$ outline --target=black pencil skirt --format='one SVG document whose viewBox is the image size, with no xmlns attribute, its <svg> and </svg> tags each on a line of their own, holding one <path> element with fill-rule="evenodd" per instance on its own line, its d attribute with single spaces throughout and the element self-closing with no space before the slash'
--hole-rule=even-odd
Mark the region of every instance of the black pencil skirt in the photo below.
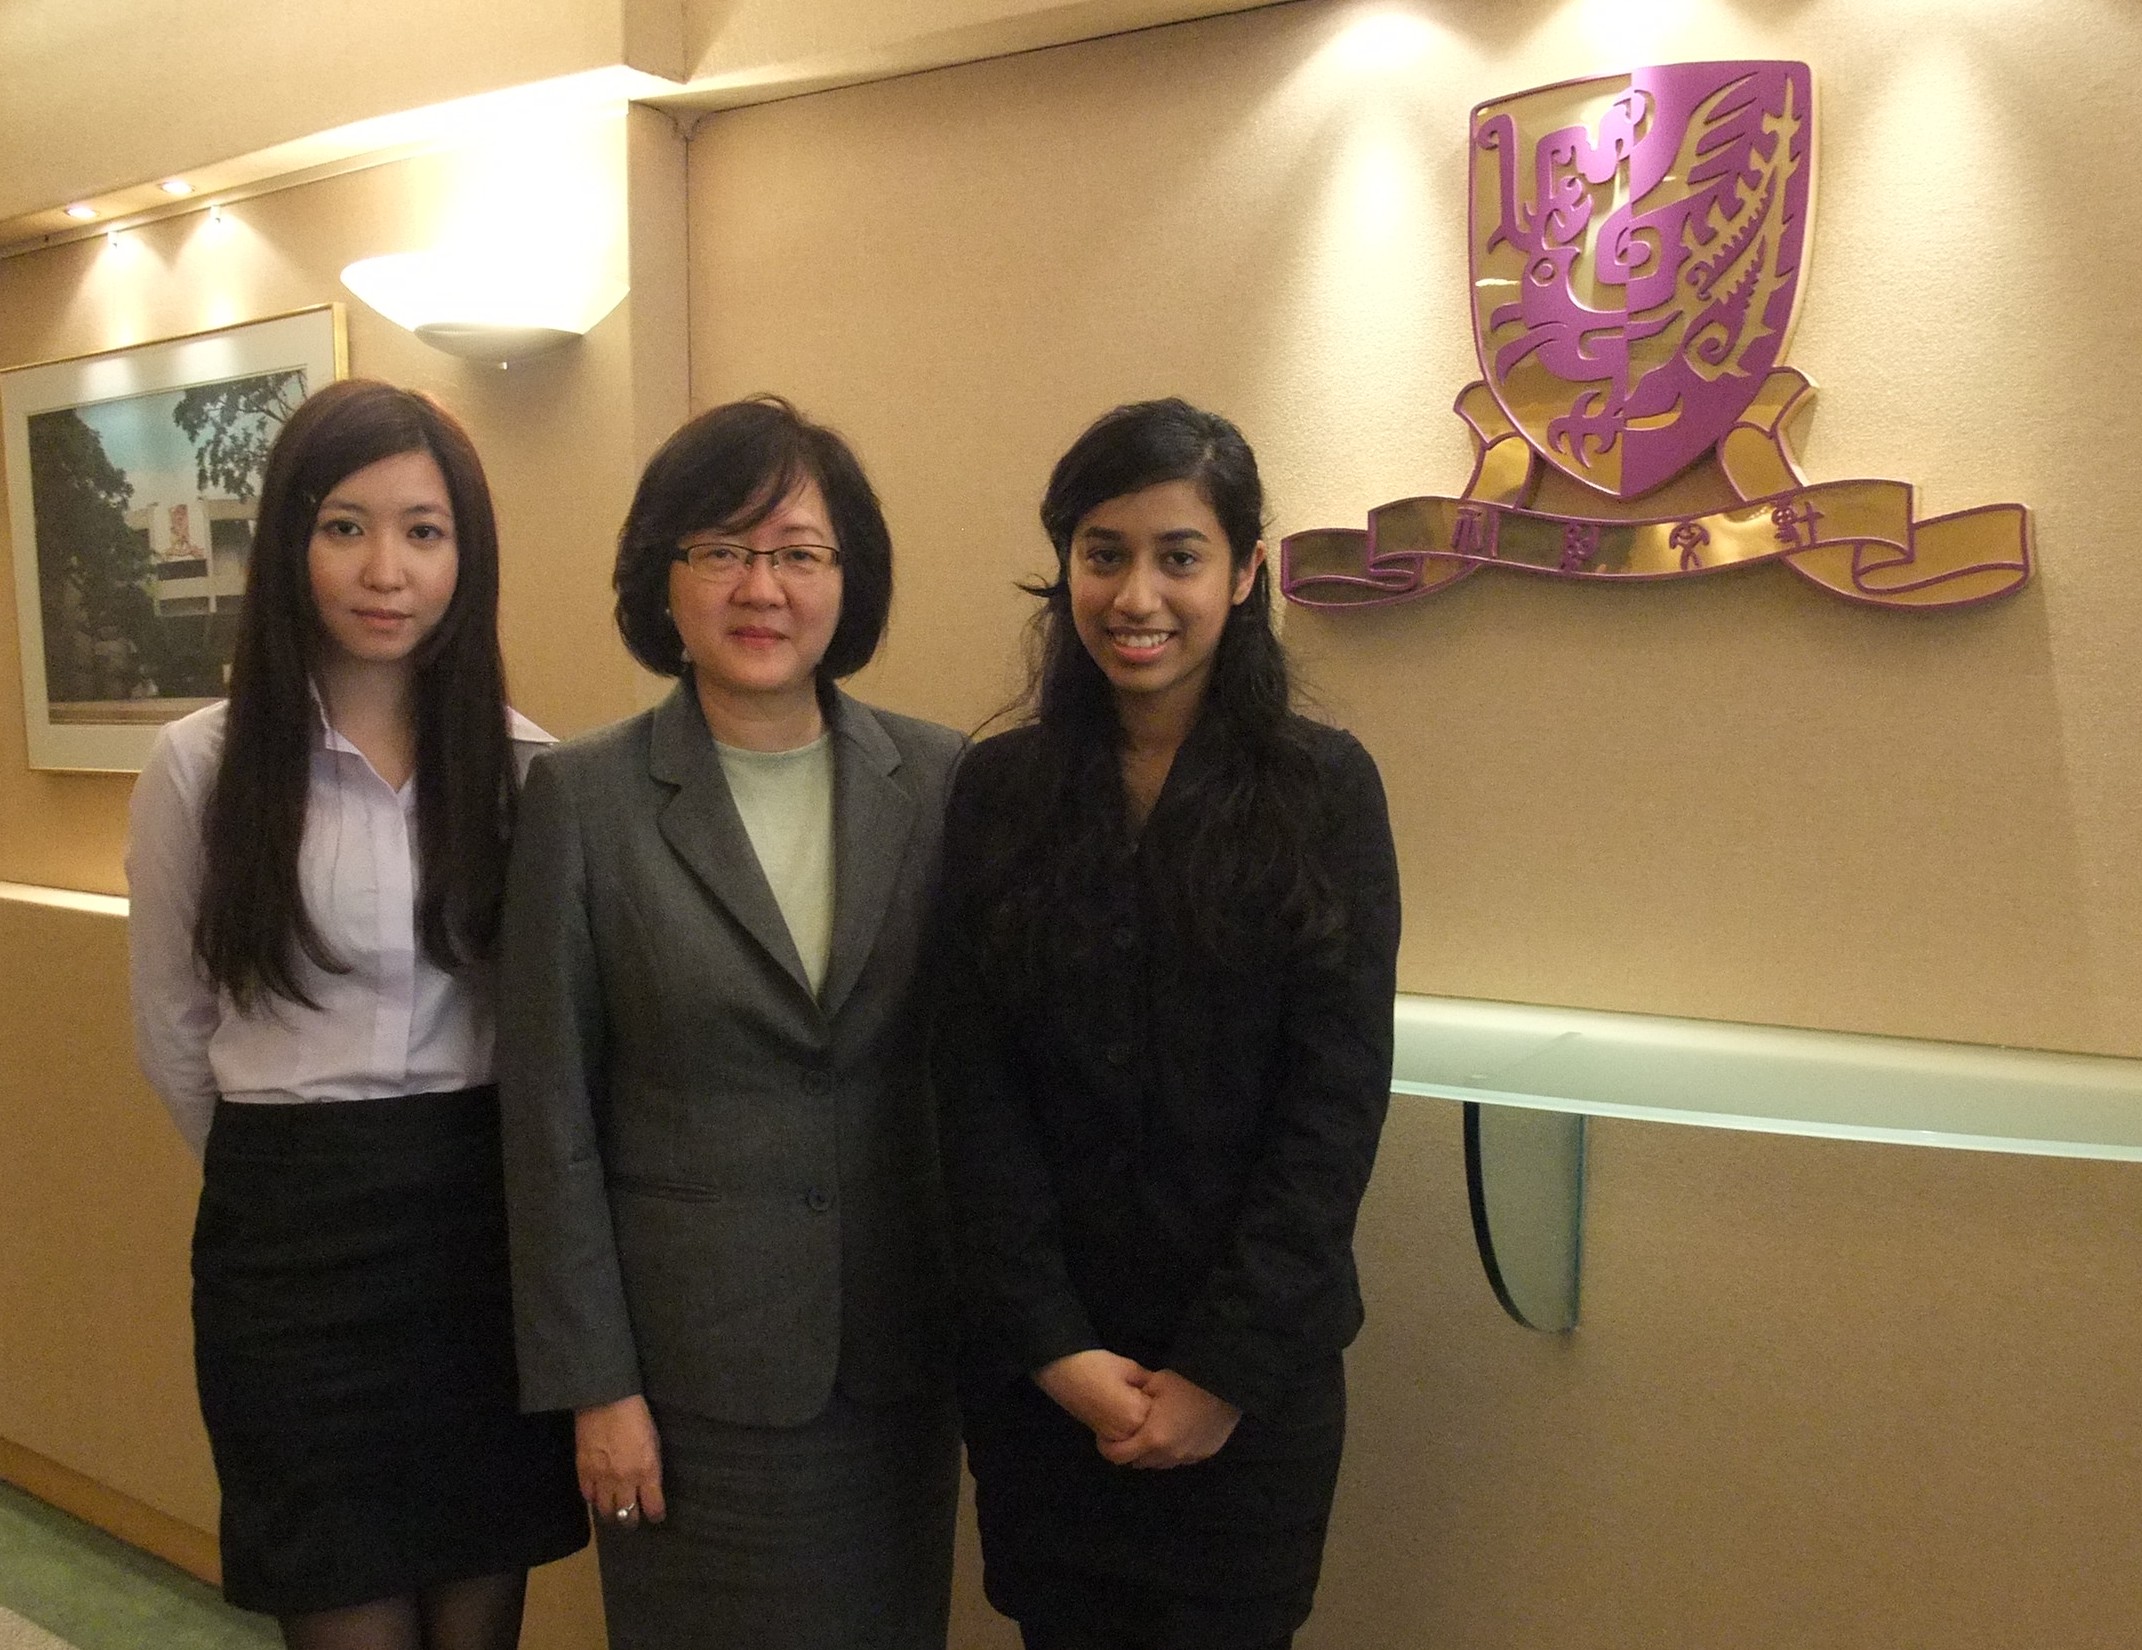
<svg viewBox="0 0 2142 1650">
<path fill-rule="evenodd" d="M 587 1542 L 587 1522 L 574 1471 L 570 1415 L 518 1413 L 495 1089 L 301 1105 L 220 1102 L 210 1130 L 193 1252 L 196 1372 L 220 1487 L 224 1593 L 233 1604 L 282 1616 L 331 1609 L 559 1559 Z"/>
<path fill-rule="evenodd" d="M 1346 1431 L 1344 1368 L 1335 1355 L 1304 1374 L 1272 1415 L 1244 1418 L 1220 1453 L 1205 1461 L 1166 1470 L 1115 1466 L 1098 1454 L 1091 1432 L 1056 1406 L 1028 1379 L 973 1371 L 961 1390 L 969 1465 L 975 1479 L 986 1597 L 998 1610 L 1033 1631 L 1036 1643 L 1107 1643 L 1156 1650 L 1237 1650 L 1284 1643 L 1308 1617 L 1316 1589 Z"/>
</svg>

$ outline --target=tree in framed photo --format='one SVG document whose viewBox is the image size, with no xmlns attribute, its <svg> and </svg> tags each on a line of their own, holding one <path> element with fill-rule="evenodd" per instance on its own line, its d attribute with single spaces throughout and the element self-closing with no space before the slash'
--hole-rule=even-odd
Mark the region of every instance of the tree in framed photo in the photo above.
<svg viewBox="0 0 2142 1650">
<path fill-rule="evenodd" d="M 179 397 L 172 419 L 194 444 L 199 484 L 204 495 L 213 489 L 237 500 L 255 499 L 272 438 L 306 394 L 304 376 L 295 371 L 269 374 L 188 389 Z"/>
<path fill-rule="evenodd" d="M 117 700 L 137 697 L 147 680 L 143 645 L 156 627 L 148 585 L 152 565 L 149 544 L 125 520 L 134 489 L 105 453 L 100 436 L 72 408 L 35 415 L 28 420 L 31 480 L 46 652 L 47 691 L 53 701 Z"/>
</svg>

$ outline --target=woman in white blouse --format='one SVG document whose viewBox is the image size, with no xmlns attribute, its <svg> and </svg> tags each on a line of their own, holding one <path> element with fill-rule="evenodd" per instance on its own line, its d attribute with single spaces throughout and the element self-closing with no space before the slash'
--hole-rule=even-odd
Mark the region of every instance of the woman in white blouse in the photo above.
<svg viewBox="0 0 2142 1650">
<path fill-rule="evenodd" d="M 229 698 L 166 727 L 135 790 L 128 858 L 133 1004 L 140 1062 L 205 1168 L 194 1255 L 197 1378 L 222 1493 L 221 1533 L 225 1596 L 278 1617 L 293 1650 L 510 1650 L 518 1641 L 527 1569 L 585 1544 L 567 1417 L 518 1414 L 505 1254 L 489 983 L 519 771 L 546 735 L 507 709 L 496 628 L 499 549 L 487 484 L 466 432 L 425 396 L 355 379 L 322 389 L 290 417 L 267 458 Z"/>
</svg>

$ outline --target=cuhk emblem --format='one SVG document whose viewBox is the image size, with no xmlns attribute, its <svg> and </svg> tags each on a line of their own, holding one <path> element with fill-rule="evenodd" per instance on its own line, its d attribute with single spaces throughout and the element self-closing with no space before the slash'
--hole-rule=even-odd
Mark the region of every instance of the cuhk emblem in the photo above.
<svg viewBox="0 0 2142 1650">
<path fill-rule="evenodd" d="M 1789 335 L 1807 228 L 1812 78 L 1804 63 L 1738 62 L 1671 65 L 1524 93 L 1476 108 L 1472 124 L 1471 260 L 1474 326 L 1479 363 L 1496 399 L 1542 457 L 1577 481 L 1622 499 L 1654 490 L 1709 451 L 1749 408 Z"/>
<path fill-rule="evenodd" d="M 1367 526 L 1291 533 L 1281 544 L 1281 592 L 1300 605 L 1376 606 L 1439 591 L 1486 567 L 1577 582 L 1667 581 L 1777 563 L 1833 595 L 1884 608 L 1944 609 L 2010 595 L 2030 578 L 2029 512 L 2016 503 L 1921 518 L 1910 483 L 1881 480 L 1810 481 L 1799 467 L 1791 436 L 1812 407 L 1814 387 L 1783 360 L 1808 259 L 1815 145 L 1812 75 L 1803 62 L 1742 61 L 1652 66 L 1483 102 L 1470 114 L 1469 300 L 1481 380 L 1459 390 L 1454 409 L 1474 438 L 1474 471 L 1459 495 L 1411 495 L 1369 510 Z"/>
</svg>

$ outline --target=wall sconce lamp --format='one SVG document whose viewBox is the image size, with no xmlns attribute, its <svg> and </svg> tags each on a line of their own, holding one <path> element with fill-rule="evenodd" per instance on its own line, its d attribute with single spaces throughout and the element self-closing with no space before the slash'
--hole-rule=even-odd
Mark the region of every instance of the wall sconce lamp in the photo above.
<svg viewBox="0 0 2142 1650">
<path fill-rule="evenodd" d="M 517 248 L 500 254 L 443 249 L 400 253 L 358 260 L 341 271 L 342 283 L 363 302 L 437 349 L 468 359 L 506 364 L 553 350 L 586 333 L 622 301 L 628 289 L 624 280 L 573 267 L 542 248 Z"/>
</svg>

